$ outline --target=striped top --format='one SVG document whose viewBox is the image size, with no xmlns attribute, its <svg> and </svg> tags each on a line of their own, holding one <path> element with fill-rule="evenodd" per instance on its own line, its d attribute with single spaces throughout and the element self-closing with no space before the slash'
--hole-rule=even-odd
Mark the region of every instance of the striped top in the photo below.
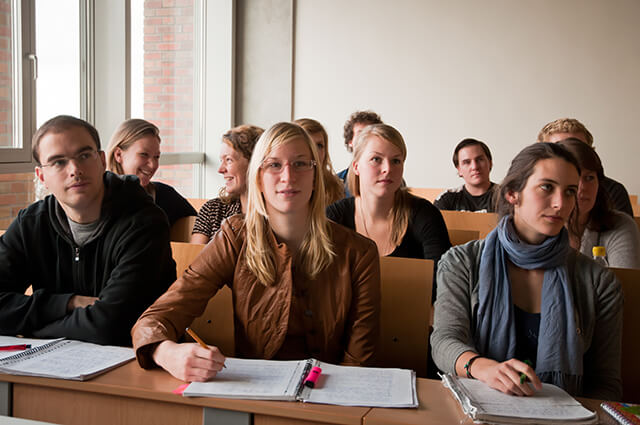
<svg viewBox="0 0 640 425">
<path fill-rule="evenodd" d="M 201 208 L 194 223 L 192 234 L 197 234 L 195 233 L 206 235 L 210 241 L 212 237 L 219 229 L 223 220 L 228 217 L 242 213 L 240 199 L 235 199 L 228 203 L 223 202 L 220 198 L 209 199 Z"/>
</svg>

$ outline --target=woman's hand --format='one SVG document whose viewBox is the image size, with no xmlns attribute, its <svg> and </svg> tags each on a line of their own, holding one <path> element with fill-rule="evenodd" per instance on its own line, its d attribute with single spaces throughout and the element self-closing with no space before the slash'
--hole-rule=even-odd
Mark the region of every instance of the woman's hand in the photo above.
<svg viewBox="0 0 640 425">
<path fill-rule="evenodd" d="M 196 343 L 176 343 L 172 341 L 163 341 L 156 348 L 153 354 L 153 358 L 156 363 L 175 377 L 184 381 L 190 381 L 203 382 L 212 379 L 224 366 L 225 357 L 217 347 L 211 346 L 207 349 L 202 347 Z"/>
<path fill-rule="evenodd" d="M 516 359 L 512 359 L 499 363 L 493 360 L 486 358 L 478 358 L 472 365 L 470 373 L 477 379 L 485 383 L 495 389 L 507 394 L 521 396 L 532 396 L 534 392 L 527 380 L 538 390 L 542 389 L 542 384 L 532 367 L 527 364 Z M 521 374 L 524 374 L 528 379 L 522 383 Z"/>
</svg>

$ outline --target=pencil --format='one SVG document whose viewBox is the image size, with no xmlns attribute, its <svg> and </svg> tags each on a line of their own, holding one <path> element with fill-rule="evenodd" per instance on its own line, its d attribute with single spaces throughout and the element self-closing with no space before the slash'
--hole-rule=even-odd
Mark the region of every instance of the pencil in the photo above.
<svg viewBox="0 0 640 425">
<path fill-rule="evenodd" d="M 522 373 L 520 375 L 520 383 L 522 384 L 525 382 L 529 381 L 529 379 L 526 374 Z M 524 363 L 530 366 L 533 366 L 532 362 L 528 359 L 524 361 Z"/>
<path fill-rule="evenodd" d="M 210 349 L 207 345 L 191 328 L 187 327 L 185 330 L 200 346 L 206 349 Z M 225 364 L 223 364 L 223 368 L 227 368 Z"/>
</svg>

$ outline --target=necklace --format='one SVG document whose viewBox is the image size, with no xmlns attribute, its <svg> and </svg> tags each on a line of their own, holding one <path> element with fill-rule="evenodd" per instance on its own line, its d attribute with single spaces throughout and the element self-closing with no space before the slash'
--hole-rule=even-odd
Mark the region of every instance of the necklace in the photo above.
<svg viewBox="0 0 640 425">
<path fill-rule="evenodd" d="M 359 213 L 360 217 L 364 230 L 365 234 L 369 239 L 373 240 L 378 246 L 378 242 L 373 239 L 370 235 L 367 226 L 366 220 L 363 212 L 362 201 L 361 197 L 358 204 Z M 389 238 L 386 238 L 384 246 L 379 246 L 379 253 L 382 257 L 389 254 L 392 253 L 395 248 Z M 391 233 L 389 230 L 388 234 L 390 235 Z"/>
</svg>

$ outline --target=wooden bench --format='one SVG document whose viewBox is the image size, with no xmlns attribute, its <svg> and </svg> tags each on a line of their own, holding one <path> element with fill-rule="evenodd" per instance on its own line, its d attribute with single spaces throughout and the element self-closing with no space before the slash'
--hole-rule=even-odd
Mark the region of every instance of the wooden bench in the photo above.
<svg viewBox="0 0 640 425">
<path fill-rule="evenodd" d="M 196 218 L 195 216 L 187 216 L 179 219 L 171 226 L 170 231 L 170 241 L 175 242 L 190 242 L 191 238 L 191 234 Z"/>
<path fill-rule="evenodd" d="M 199 198 L 187 198 L 187 200 L 198 213 L 202 207 L 209 199 Z"/>
<path fill-rule="evenodd" d="M 476 230 L 468 230 L 452 229 L 448 229 L 449 238 L 452 246 L 461 245 L 466 243 L 470 241 L 480 239 L 480 232 Z"/>
<path fill-rule="evenodd" d="M 630 402 L 640 403 L 640 368 L 638 365 L 638 357 L 640 350 L 640 270 L 634 269 L 610 268 L 621 282 L 624 296 L 623 329 L 622 354 L 621 365 L 623 385 L 623 401 Z"/>
<path fill-rule="evenodd" d="M 423 198 L 428 200 L 433 203 L 441 193 L 445 191 L 445 189 L 437 188 L 409 188 L 409 192 L 415 196 Z"/>
<path fill-rule="evenodd" d="M 381 269 L 381 327 L 380 338 L 377 353 L 377 364 L 382 367 L 391 367 L 412 369 L 416 371 L 418 377 L 426 377 L 429 331 L 429 323 L 432 307 L 431 303 L 433 270 L 433 260 L 427 260 L 394 257 L 382 257 L 380 261 Z"/>
<path fill-rule="evenodd" d="M 448 229 L 477 231 L 479 234 L 479 238 L 483 238 L 496 227 L 498 221 L 498 217 L 496 213 L 485 213 L 462 211 L 454 211 L 442 210 L 441 212 Z"/>
<path fill-rule="evenodd" d="M 207 344 L 217 346 L 225 356 L 233 356 L 235 352 L 234 318 L 232 294 L 229 287 L 223 286 L 209 302 L 203 314 L 194 320 L 191 326 L 194 330 Z M 171 242 L 171 246 L 174 260 L 176 263 L 176 268 L 177 276 L 181 276 L 206 245 L 175 242 Z M 190 337 L 186 336 L 190 341 Z"/>
</svg>

